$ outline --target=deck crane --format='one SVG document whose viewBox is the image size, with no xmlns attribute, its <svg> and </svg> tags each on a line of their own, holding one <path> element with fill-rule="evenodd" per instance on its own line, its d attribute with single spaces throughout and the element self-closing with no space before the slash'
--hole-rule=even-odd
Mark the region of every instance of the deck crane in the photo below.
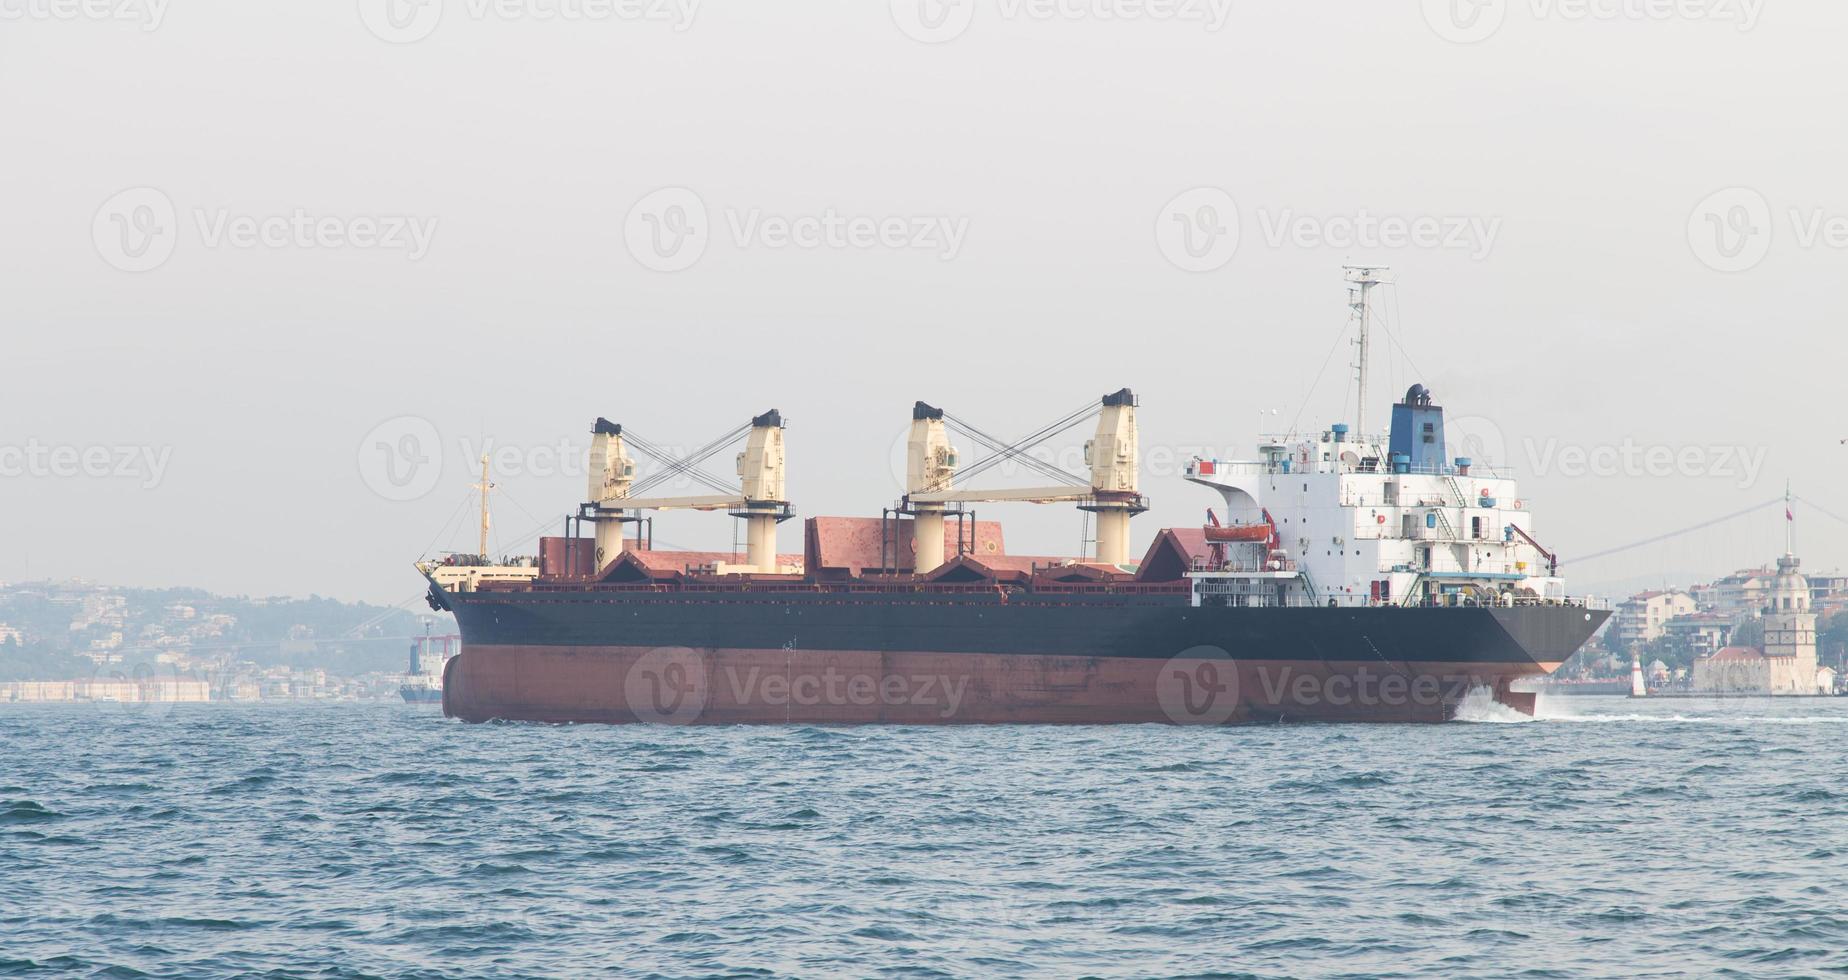
<svg viewBox="0 0 1848 980">
<path fill-rule="evenodd" d="M 917 401 L 907 439 L 907 492 L 900 511 L 913 515 L 914 572 L 923 575 L 942 565 L 945 559 L 944 515 L 947 505 L 974 502 L 1076 502 L 1080 509 L 1097 514 L 1097 560 L 1115 565 L 1128 562 L 1128 519 L 1148 508 L 1139 490 L 1137 400 L 1128 388 L 1106 395 L 1012 443 L 1002 441 L 936 407 Z M 1085 461 L 1091 472 L 1088 481 L 1028 455 L 1030 449 L 1094 416 L 1098 419 L 1093 438 L 1085 445 Z M 960 491 L 954 487 L 959 476 L 965 480 L 1010 459 L 1057 482 L 1057 486 Z M 990 450 L 991 454 L 966 469 L 959 469 L 959 454 L 950 441 L 946 423 Z"/>
<path fill-rule="evenodd" d="M 641 520 L 643 511 L 680 510 L 725 511 L 746 522 L 747 566 L 729 570 L 777 573 L 775 526 L 795 515 L 787 499 L 782 415 L 774 408 L 682 457 L 605 418 L 598 418 L 593 428 L 589 470 L 589 502 L 580 508 L 580 516 L 595 524 L 595 564 L 600 575 L 624 550 L 623 525 Z M 735 457 L 739 484 L 728 484 L 701 471 L 698 465 L 744 438 L 744 449 Z M 686 477 L 715 493 L 683 496 L 648 496 L 650 491 L 677 477 Z M 631 447 L 661 464 L 662 470 L 637 481 Z"/>
<path fill-rule="evenodd" d="M 1537 551 L 1547 561 L 1549 577 L 1557 577 L 1559 560 L 1556 554 L 1543 547 L 1528 531 L 1511 522 L 1508 527 Z"/>
</svg>

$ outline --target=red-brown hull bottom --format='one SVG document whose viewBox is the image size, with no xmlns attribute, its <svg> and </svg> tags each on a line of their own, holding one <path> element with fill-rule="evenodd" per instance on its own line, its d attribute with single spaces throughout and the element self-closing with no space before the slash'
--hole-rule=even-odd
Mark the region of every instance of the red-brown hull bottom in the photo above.
<svg viewBox="0 0 1848 980">
<path fill-rule="evenodd" d="M 1158 659 L 970 653 L 472 645 L 444 669 L 444 714 L 469 721 L 512 720 L 560 723 L 774 724 L 1224 724 L 1298 722 L 1440 722 L 1452 719 L 1465 696 L 1481 687 L 1506 706 L 1532 715 L 1535 696 L 1508 690 L 1517 678 L 1549 673 L 1557 664 L 1513 663 L 1342 662 L 1189 658 Z"/>
</svg>

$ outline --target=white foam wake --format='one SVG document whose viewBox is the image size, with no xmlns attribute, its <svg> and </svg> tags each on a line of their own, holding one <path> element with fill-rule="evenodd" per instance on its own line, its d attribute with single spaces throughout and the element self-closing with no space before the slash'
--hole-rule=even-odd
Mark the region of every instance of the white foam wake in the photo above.
<svg viewBox="0 0 1848 980">
<path fill-rule="evenodd" d="M 1786 725 L 1829 725 L 1848 724 L 1848 716 L 1782 716 L 1717 714 L 1713 715 L 1692 715 L 1679 713 L 1655 715 L 1631 713 L 1602 715 L 1551 714 L 1542 712 L 1540 719 L 1545 721 L 1591 723 L 1670 723 L 1734 725 L 1743 724 Z"/>
<path fill-rule="evenodd" d="M 1505 724 L 1524 723 L 1535 721 L 1533 717 L 1495 700 L 1492 689 L 1486 686 L 1477 686 L 1468 691 L 1465 696 L 1457 705 L 1453 717 L 1454 721 L 1470 723 Z"/>
<path fill-rule="evenodd" d="M 1537 699 L 1536 718 L 1549 722 L 1608 723 L 1639 723 L 1811 725 L 1848 724 L 1848 710 L 1838 714 L 1795 713 L 1789 714 L 1762 714 L 1766 707 L 1782 707 L 1775 698 L 1747 699 L 1716 698 L 1712 700 L 1586 698 L 1541 694 Z M 1847 709 L 1848 698 L 1835 702 L 1806 702 Z M 1799 703 L 1789 706 L 1799 710 L 1807 705 Z M 1618 703 L 1623 705 L 1623 710 L 1615 710 Z"/>
</svg>

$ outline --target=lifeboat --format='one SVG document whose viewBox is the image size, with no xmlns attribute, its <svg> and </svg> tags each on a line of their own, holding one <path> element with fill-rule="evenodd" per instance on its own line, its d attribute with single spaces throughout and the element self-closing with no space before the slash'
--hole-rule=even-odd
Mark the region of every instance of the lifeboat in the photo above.
<svg viewBox="0 0 1848 980">
<path fill-rule="evenodd" d="M 1268 541 L 1271 535 L 1271 528 L 1266 524 L 1235 524 L 1223 526 L 1210 525 L 1203 527 L 1206 540 L 1213 543 L 1240 542 L 1245 543 L 1259 543 Z"/>
</svg>

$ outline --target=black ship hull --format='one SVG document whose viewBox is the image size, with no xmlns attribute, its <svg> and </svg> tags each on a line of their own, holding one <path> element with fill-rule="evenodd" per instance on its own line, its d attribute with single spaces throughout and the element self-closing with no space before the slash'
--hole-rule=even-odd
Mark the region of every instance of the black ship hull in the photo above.
<svg viewBox="0 0 1848 980">
<path fill-rule="evenodd" d="M 445 669 L 444 712 L 471 721 L 726 723 L 1229 723 L 1295 721 L 1444 721 L 1474 691 L 1531 713 L 1532 697 L 1509 690 L 1518 678 L 1549 674 L 1586 641 L 1609 613 L 1571 605 L 1532 604 L 1506 607 L 1194 607 L 1183 590 L 1005 593 L 995 589 L 911 592 L 810 586 L 800 590 L 550 588 L 433 594 L 459 621 L 464 650 Z"/>
</svg>

